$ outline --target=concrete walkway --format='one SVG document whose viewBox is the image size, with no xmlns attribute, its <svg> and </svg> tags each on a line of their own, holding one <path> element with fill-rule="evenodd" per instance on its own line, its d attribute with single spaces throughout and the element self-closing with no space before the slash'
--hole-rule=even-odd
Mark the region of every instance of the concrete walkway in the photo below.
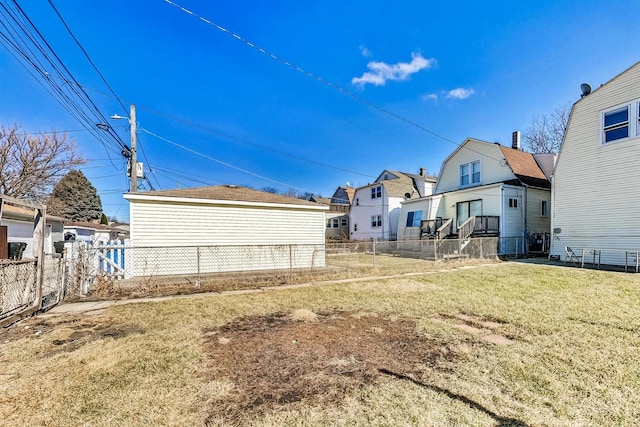
<svg viewBox="0 0 640 427">
<path fill-rule="evenodd" d="M 337 284 L 351 283 L 421 276 L 453 271 L 471 269 L 482 267 L 498 266 L 502 263 L 492 263 L 490 264 L 482 264 L 430 271 L 426 272 L 417 272 L 407 273 L 385 276 L 373 276 L 358 278 L 343 279 L 317 282 L 311 282 L 298 284 L 275 286 L 233 291 L 209 292 L 178 295 L 111 300 L 92 301 L 67 303 L 63 302 L 44 313 L 38 315 L 39 318 L 45 318 L 67 313 L 80 313 L 90 315 L 94 315 L 101 314 L 108 307 L 127 304 L 155 302 L 160 302 L 169 300 L 226 296 L 230 295 L 249 294 L 271 291 L 275 291 L 308 287 L 315 286 L 323 286 Z"/>
</svg>

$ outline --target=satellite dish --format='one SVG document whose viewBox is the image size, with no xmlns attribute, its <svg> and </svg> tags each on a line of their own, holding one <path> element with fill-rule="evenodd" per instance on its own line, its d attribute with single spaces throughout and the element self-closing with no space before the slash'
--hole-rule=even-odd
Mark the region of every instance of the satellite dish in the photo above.
<svg viewBox="0 0 640 427">
<path fill-rule="evenodd" d="M 586 96 L 590 94 L 592 90 L 590 85 L 586 83 L 582 83 L 580 87 L 582 92 L 582 97 Z"/>
<path fill-rule="evenodd" d="M 409 199 L 411 198 L 411 194 L 409 193 L 405 193 L 405 199 Z"/>
</svg>

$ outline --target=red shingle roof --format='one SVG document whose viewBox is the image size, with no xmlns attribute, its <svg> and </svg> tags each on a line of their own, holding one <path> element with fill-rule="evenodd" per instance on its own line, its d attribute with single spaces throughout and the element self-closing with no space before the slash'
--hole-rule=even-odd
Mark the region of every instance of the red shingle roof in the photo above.
<svg viewBox="0 0 640 427">
<path fill-rule="evenodd" d="M 514 174 L 522 183 L 531 186 L 546 188 L 550 188 L 550 183 L 534 158 L 533 154 L 507 147 L 499 146 L 501 151 Z"/>
</svg>

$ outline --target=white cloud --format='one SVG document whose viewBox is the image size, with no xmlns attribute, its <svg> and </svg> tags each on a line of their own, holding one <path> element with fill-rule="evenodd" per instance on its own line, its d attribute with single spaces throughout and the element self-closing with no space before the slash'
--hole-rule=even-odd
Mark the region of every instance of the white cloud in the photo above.
<svg viewBox="0 0 640 427">
<path fill-rule="evenodd" d="M 437 102 L 438 100 L 439 99 L 437 94 L 433 93 L 431 94 L 426 94 L 422 96 L 422 99 L 426 101 L 432 101 Z"/>
<path fill-rule="evenodd" d="M 372 52 L 365 46 L 364 45 L 360 45 L 359 48 L 361 53 L 363 57 L 369 57 L 373 56 Z"/>
<path fill-rule="evenodd" d="M 457 99 L 461 100 L 465 99 L 469 97 L 475 93 L 474 89 L 470 88 L 469 89 L 463 88 L 455 88 L 457 89 L 450 90 L 447 95 L 447 98 L 453 99 Z"/>
<path fill-rule="evenodd" d="M 384 85 L 388 80 L 397 81 L 407 80 L 409 76 L 422 70 L 431 68 L 437 61 L 432 58 L 426 59 L 420 53 L 412 52 L 412 61 L 408 63 L 400 62 L 396 64 L 389 64 L 382 62 L 368 62 L 367 67 L 370 71 L 366 72 L 360 77 L 353 77 L 352 84 L 363 86 L 369 83 L 378 86 Z"/>
</svg>

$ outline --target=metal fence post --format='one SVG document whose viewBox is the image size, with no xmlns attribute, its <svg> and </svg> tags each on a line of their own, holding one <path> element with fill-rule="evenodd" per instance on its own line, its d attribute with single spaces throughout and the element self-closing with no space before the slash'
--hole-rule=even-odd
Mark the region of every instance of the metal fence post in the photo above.
<svg viewBox="0 0 640 427">
<path fill-rule="evenodd" d="M 197 270 L 196 287 L 199 287 L 200 285 L 200 270 L 201 272 L 200 263 L 200 247 L 198 246 L 196 247 L 197 257 Z"/>
<path fill-rule="evenodd" d="M 373 266 L 377 265 L 376 264 L 376 240 L 373 240 Z"/>
</svg>

